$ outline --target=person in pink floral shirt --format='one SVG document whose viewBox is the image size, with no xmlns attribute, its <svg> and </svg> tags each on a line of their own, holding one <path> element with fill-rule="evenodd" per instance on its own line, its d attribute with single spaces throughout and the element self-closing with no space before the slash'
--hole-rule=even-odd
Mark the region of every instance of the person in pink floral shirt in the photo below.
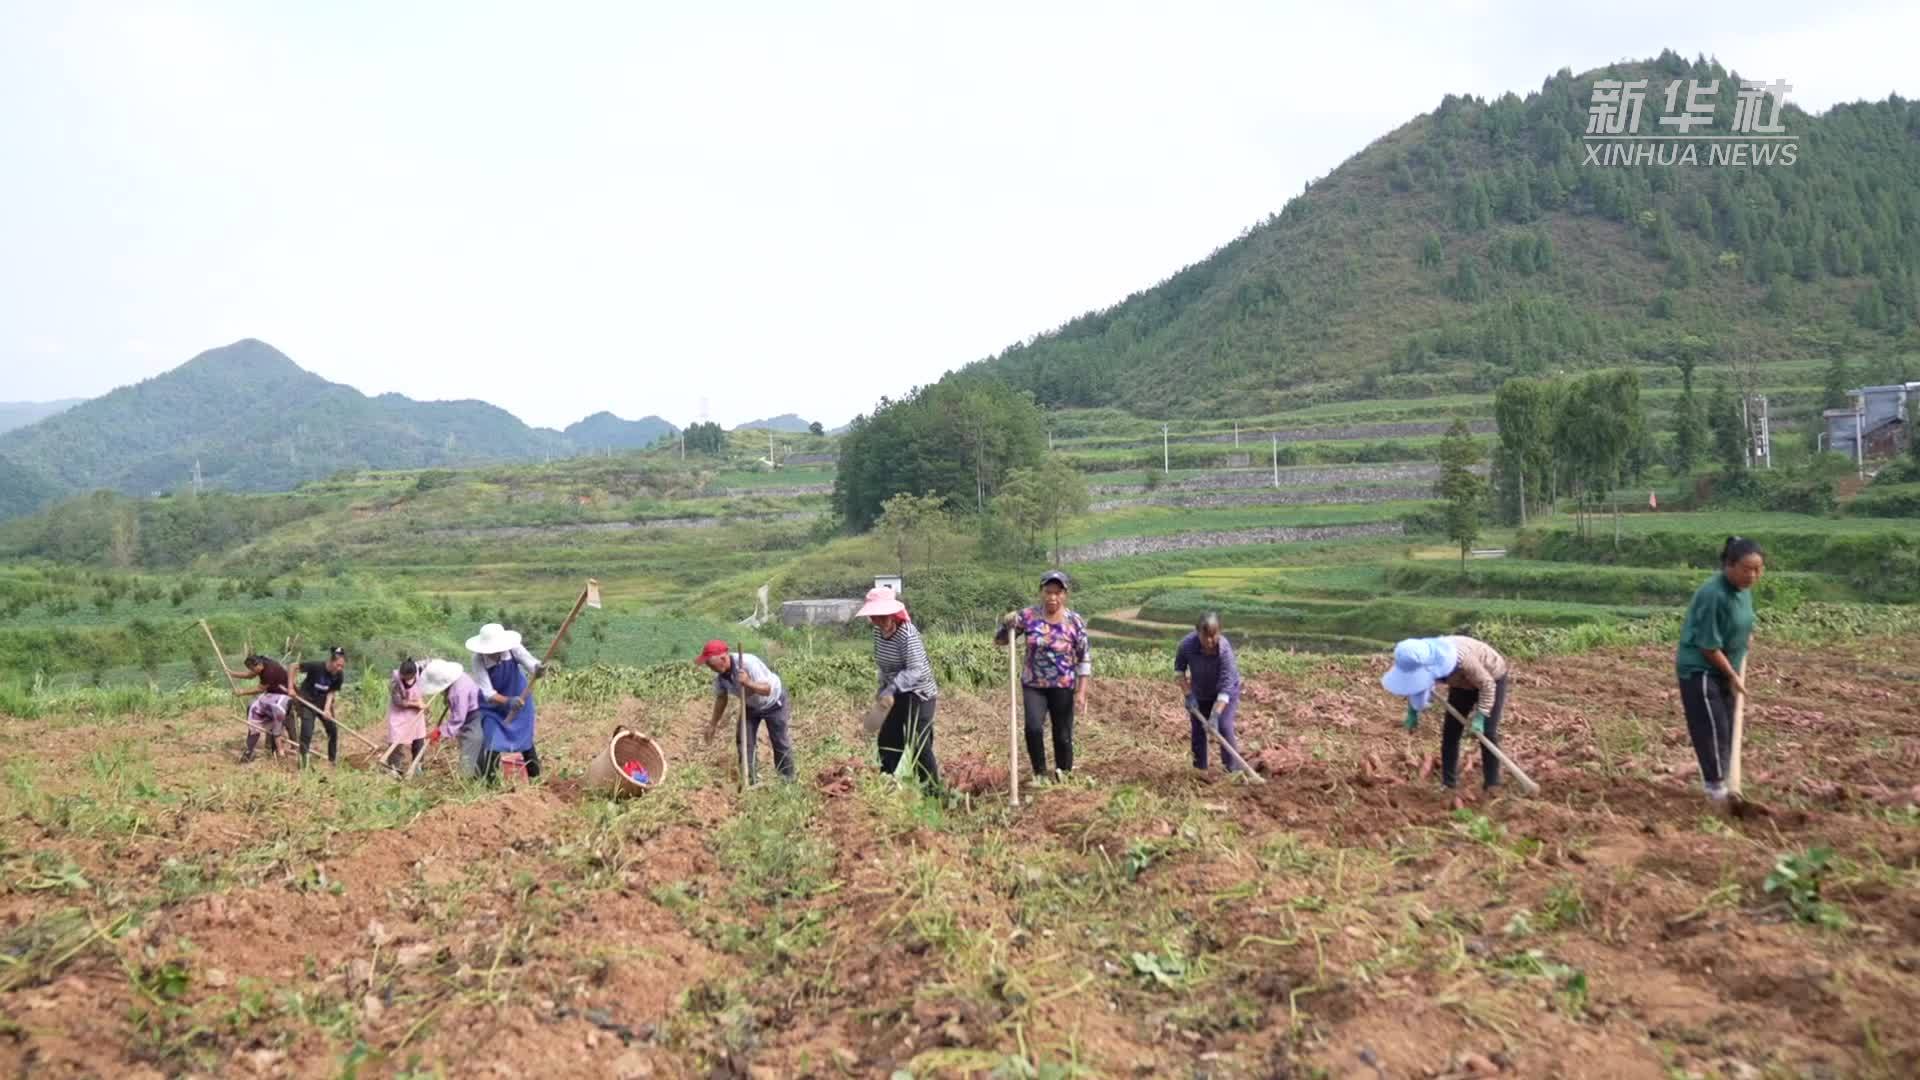
<svg viewBox="0 0 1920 1080">
<path fill-rule="evenodd" d="M 1082 616 L 1066 607 L 1071 582 L 1058 570 L 1046 573 L 1041 580 L 1041 603 L 1003 616 L 995 641 L 1004 645 L 1016 631 L 1025 641 L 1025 661 L 1022 675 L 1026 744 L 1034 777 L 1047 778 L 1044 720 L 1051 720 L 1055 766 L 1053 776 L 1058 779 L 1071 771 L 1073 764 L 1073 726 L 1076 707 L 1083 707 L 1091 670 L 1087 627 Z"/>
</svg>

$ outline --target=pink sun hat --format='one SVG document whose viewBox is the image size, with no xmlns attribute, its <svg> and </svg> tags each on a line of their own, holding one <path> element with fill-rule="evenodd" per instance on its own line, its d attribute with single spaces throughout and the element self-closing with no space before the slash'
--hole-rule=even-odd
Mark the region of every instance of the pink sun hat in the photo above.
<svg viewBox="0 0 1920 1080">
<path fill-rule="evenodd" d="M 905 612 L 905 606 L 898 598 L 892 589 L 884 586 L 877 586 L 866 594 L 864 605 L 856 612 L 856 617 L 886 616 Z"/>
</svg>

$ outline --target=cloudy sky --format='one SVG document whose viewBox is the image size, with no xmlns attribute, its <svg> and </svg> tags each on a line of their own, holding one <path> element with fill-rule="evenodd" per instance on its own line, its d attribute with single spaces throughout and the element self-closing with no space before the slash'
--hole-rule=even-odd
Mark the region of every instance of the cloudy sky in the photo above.
<svg viewBox="0 0 1920 1080">
<path fill-rule="evenodd" d="M 1910 59 L 1920 4 L 1539 4 L 979 3 L 969 5 L 607 2 L 0 3 L 0 401 L 92 395 L 166 370 L 206 347 L 258 336 L 320 375 L 375 393 L 488 398 L 539 424 L 559 426 L 599 409 L 732 423 L 789 411 L 837 425 L 871 403 L 1148 285 L 1224 243 L 1379 136 L 1452 93 L 1527 92 L 1562 65 L 1577 71 L 1670 48 L 1716 56 L 1750 78 L 1786 78 L 1803 108 L 1920 90 Z"/>
</svg>

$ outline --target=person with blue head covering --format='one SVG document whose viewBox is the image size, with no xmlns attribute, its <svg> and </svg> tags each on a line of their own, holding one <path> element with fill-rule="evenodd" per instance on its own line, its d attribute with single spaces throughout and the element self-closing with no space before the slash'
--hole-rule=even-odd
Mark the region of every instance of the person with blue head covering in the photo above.
<svg viewBox="0 0 1920 1080">
<path fill-rule="evenodd" d="M 1442 786 L 1451 793 L 1457 788 L 1460 741 L 1468 728 L 1495 744 L 1508 693 L 1510 672 L 1508 661 L 1487 643 L 1462 635 L 1401 640 L 1395 648 L 1393 667 L 1382 677 L 1382 685 L 1389 692 L 1408 699 L 1404 725 L 1409 734 L 1417 729 L 1419 716 L 1432 701 L 1435 687 L 1444 683 L 1452 710 L 1443 720 L 1441 754 Z M 1499 760 L 1483 746 L 1482 762 L 1485 787 L 1490 790 L 1499 784 Z M 1456 795 L 1452 801 L 1457 809 L 1463 801 Z M 1454 713 L 1470 718 L 1465 726 Z"/>
</svg>

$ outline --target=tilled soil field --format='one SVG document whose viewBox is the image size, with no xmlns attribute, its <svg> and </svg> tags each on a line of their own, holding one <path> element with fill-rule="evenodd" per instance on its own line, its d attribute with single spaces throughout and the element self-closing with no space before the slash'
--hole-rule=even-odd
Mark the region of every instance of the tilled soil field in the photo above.
<svg viewBox="0 0 1920 1080">
<path fill-rule="evenodd" d="M 1747 789 L 1771 812 L 1728 820 L 1703 805 L 1663 650 L 1598 653 L 1520 667 L 1502 743 L 1543 787 L 1539 797 L 1480 795 L 1477 760 L 1465 773 L 1470 806 L 1452 813 L 1419 763 L 1439 742 L 1431 723 L 1410 740 L 1367 666 L 1332 660 L 1301 677 L 1253 679 L 1240 717 L 1244 743 L 1270 780 L 1257 787 L 1191 768 L 1180 699 L 1169 683 L 1099 682 L 1079 726 L 1076 776 L 1006 800 L 1006 695 L 943 695 L 936 743 L 954 793 L 934 800 L 878 774 L 852 704 L 798 701 L 799 781 L 738 792 L 729 739 L 702 740 L 706 704 L 543 703 L 541 747 L 550 778 L 499 792 L 454 781 L 439 759 L 408 784 L 350 765 L 299 776 L 280 760 L 235 765 L 240 715 L 0 718 L 8 746 L 0 839 L 0 1068 L 21 1076 L 744 1076 L 1667 1077 L 1910 1076 L 1920 1072 L 1920 814 L 1912 806 L 1919 718 L 1893 642 L 1755 656 Z M 581 772 L 617 722 L 657 734 L 672 762 L 654 795 L 615 803 L 582 790 Z"/>
</svg>

